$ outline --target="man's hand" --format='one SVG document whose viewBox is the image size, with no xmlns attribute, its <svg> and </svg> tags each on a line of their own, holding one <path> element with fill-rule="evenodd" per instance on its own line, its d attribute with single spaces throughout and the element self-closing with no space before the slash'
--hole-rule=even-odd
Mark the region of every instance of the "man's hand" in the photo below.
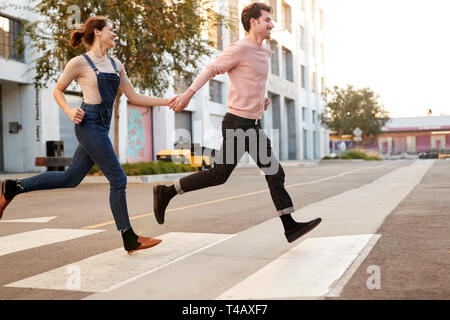
<svg viewBox="0 0 450 320">
<path fill-rule="evenodd" d="M 265 103 L 264 107 L 264 111 L 267 111 L 268 107 L 271 103 L 271 100 L 267 98 L 265 98 L 264 103 Z"/>
<path fill-rule="evenodd" d="M 191 99 L 195 93 L 192 89 L 188 89 L 184 94 L 173 97 L 169 102 L 169 107 L 175 111 L 176 112 L 180 112 L 187 107 Z"/>
<path fill-rule="evenodd" d="M 70 118 L 75 124 L 79 124 L 82 122 L 84 115 L 84 110 L 83 110 L 80 108 L 70 108 L 67 114 Z"/>
</svg>

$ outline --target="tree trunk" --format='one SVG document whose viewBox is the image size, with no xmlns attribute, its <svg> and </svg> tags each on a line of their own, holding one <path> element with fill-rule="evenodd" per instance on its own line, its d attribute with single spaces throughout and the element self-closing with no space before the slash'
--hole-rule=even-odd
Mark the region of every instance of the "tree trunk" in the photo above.
<svg viewBox="0 0 450 320">
<path fill-rule="evenodd" d="M 121 90 L 119 89 L 115 99 L 114 106 L 114 143 L 113 141 L 114 150 L 118 159 L 119 159 L 119 119 L 120 117 L 119 112 L 119 108 L 120 98 L 122 94 Z"/>
</svg>

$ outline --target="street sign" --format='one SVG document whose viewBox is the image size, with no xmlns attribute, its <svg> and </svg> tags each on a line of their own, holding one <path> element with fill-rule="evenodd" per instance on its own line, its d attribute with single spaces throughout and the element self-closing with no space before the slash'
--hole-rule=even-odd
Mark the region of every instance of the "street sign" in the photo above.
<svg viewBox="0 0 450 320">
<path fill-rule="evenodd" d="M 354 134 L 354 140 L 359 142 L 360 141 L 363 139 L 361 137 L 362 131 L 358 126 L 357 128 L 355 128 L 353 132 Z"/>
</svg>

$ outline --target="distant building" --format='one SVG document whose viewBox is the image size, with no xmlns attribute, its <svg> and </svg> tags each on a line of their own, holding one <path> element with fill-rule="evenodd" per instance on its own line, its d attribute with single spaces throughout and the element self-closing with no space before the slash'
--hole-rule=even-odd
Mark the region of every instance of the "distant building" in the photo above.
<svg viewBox="0 0 450 320">
<path fill-rule="evenodd" d="M 383 131 L 371 145 L 366 146 L 364 148 L 376 150 L 384 154 L 391 154 L 393 155 L 403 153 L 415 154 L 432 150 L 443 151 L 441 150 L 450 149 L 450 116 L 428 116 L 426 117 L 415 117 L 393 118 L 383 127 Z"/>
</svg>

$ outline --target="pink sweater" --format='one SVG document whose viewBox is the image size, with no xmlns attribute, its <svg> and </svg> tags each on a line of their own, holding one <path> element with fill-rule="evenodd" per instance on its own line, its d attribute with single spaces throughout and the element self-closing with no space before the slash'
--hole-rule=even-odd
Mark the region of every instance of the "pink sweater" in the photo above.
<svg viewBox="0 0 450 320">
<path fill-rule="evenodd" d="M 203 72 L 194 81 L 190 88 L 196 92 L 208 81 L 218 74 L 228 73 L 230 80 L 230 86 L 228 100 L 228 112 L 244 118 L 255 119 L 259 119 L 264 109 L 264 100 L 269 67 L 269 61 L 272 53 L 270 47 L 264 43 L 260 46 L 246 37 L 228 46 L 225 50 L 216 60 L 209 64 Z"/>
</svg>

